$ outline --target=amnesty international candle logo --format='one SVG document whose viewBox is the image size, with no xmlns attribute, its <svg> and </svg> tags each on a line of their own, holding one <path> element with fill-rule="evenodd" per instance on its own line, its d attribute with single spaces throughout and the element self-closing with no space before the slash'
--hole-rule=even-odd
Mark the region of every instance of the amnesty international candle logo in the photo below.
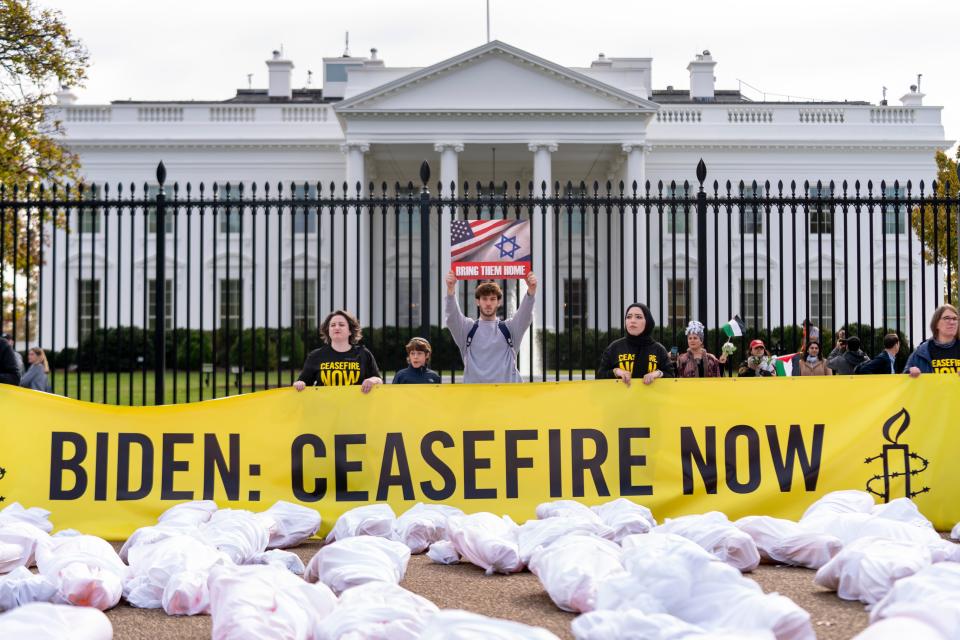
<svg viewBox="0 0 960 640">
<path fill-rule="evenodd" d="M 5 477 L 6 473 L 6 469 L 2 467 L 0 467 L 0 480 L 1 480 Z M 4 502 L 6 498 L 2 495 L 0 495 L 0 503 Z"/>
<path fill-rule="evenodd" d="M 882 429 L 883 437 L 889 443 L 883 445 L 883 451 L 878 455 L 866 458 L 865 463 L 869 464 L 882 459 L 883 469 L 882 475 L 875 475 L 867 481 L 866 490 L 888 502 L 892 499 L 893 485 L 897 478 L 904 478 L 904 497 L 911 498 L 931 490 L 927 485 L 916 491 L 911 490 L 911 479 L 926 470 L 930 462 L 918 454 L 910 451 L 909 445 L 899 443 L 899 439 L 910 425 L 910 414 L 904 407 L 886 420 Z M 872 484 L 883 480 L 883 491 L 878 491 Z M 892 428 L 899 423 L 895 436 L 891 436 Z"/>
</svg>

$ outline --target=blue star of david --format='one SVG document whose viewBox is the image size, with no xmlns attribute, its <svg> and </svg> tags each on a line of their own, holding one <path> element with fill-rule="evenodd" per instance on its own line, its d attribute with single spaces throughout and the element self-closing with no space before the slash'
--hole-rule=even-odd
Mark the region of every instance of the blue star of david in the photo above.
<svg viewBox="0 0 960 640">
<path fill-rule="evenodd" d="M 493 245 L 500 250 L 500 258 L 515 258 L 515 252 L 521 248 L 516 241 L 517 236 L 509 237 L 503 234 L 500 241 Z"/>
</svg>

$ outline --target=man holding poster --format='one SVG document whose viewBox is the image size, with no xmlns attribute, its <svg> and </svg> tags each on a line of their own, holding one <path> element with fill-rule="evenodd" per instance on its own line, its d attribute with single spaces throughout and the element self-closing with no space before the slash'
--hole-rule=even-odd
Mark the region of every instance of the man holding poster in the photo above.
<svg viewBox="0 0 960 640">
<path fill-rule="evenodd" d="M 521 279 L 526 277 L 531 268 L 532 260 L 530 222 L 526 220 L 508 219 L 490 219 L 486 220 L 454 220 L 451 224 L 451 266 L 458 279 Z"/>
<path fill-rule="evenodd" d="M 464 383 L 509 383 L 522 381 L 517 365 L 517 356 L 523 336 L 531 324 L 537 283 L 535 274 L 528 270 L 526 274 L 527 292 L 514 315 L 504 322 L 497 317 L 497 311 L 502 301 L 502 291 L 497 283 L 489 282 L 478 285 L 475 294 L 480 316 L 477 320 L 465 316 L 460 309 L 455 293 L 458 277 L 452 267 L 446 277 L 445 322 L 460 350 L 464 365 Z"/>
</svg>

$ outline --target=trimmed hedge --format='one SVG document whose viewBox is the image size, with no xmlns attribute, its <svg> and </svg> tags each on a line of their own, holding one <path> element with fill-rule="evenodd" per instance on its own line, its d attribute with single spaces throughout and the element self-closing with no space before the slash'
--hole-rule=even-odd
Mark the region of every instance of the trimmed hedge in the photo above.
<svg viewBox="0 0 960 640">
<path fill-rule="evenodd" d="M 240 331 L 206 331 L 178 329 L 167 332 L 166 361 L 168 368 L 199 370 L 204 363 L 213 363 L 218 367 L 241 366 L 246 370 L 299 369 L 308 353 L 322 344 L 317 330 L 304 331 L 289 329 L 259 328 Z M 95 330 L 77 349 L 66 348 L 57 352 L 47 351 L 48 360 L 54 368 L 67 369 L 75 366 L 83 370 L 133 370 L 154 368 L 153 334 L 135 326 Z M 611 342 L 625 334 L 618 328 L 608 331 L 574 328 L 563 332 L 537 330 L 535 334 L 543 365 L 549 369 L 595 369 L 604 348 Z M 367 328 L 363 329 L 363 343 L 374 355 L 382 370 L 397 370 L 406 366 L 405 343 L 418 332 L 399 327 Z M 763 339 L 771 352 L 779 355 L 796 352 L 803 338 L 801 326 L 774 327 L 770 333 L 748 328 L 745 336 L 733 340 L 737 348 L 731 359 L 735 365 L 741 360 L 748 344 L 754 338 Z M 450 332 L 438 326 L 431 326 L 430 339 L 433 351 L 430 367 L 437 370 L 462 370 L 463 364 Z M 882 349 L 883 335 L 894 331 L 855 323 L 846 326 L 847 334 L 860 336 L 865 352 L 872 357 Z M 686 349 L 685 327 L 657 327 L 654 337 L 668 349 L 675 345 L 681 353 Z M 707 350 L 718 355 L 726 337 L 719 329 L 710 329 L 706 337 Z M 828 354 L 835 344 L 830 330 L 821 330 L 821 342 Z M 904 347 L 897 358 L 897 368 L 903 368 L 909 353 Z M 900 332 L 901 344 L 906 344 L 906 337 Z"/>
</svg>

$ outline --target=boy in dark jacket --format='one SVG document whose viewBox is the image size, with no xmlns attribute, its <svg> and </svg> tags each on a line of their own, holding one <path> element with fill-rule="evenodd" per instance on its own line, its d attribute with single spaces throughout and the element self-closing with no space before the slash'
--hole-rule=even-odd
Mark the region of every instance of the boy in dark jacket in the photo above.
<svg viewBox="0 0 960 640">
<path fill-rule="evenodd" d="M 440 375 L 427 367 L 429 362 L 432 350 L 428 341 L 422 338 L 413 338 L 406 345 L 408 367 L 397 372 L 393 380 L 393 384 L 438 384 L 442 382 Z"/>
</svg>

